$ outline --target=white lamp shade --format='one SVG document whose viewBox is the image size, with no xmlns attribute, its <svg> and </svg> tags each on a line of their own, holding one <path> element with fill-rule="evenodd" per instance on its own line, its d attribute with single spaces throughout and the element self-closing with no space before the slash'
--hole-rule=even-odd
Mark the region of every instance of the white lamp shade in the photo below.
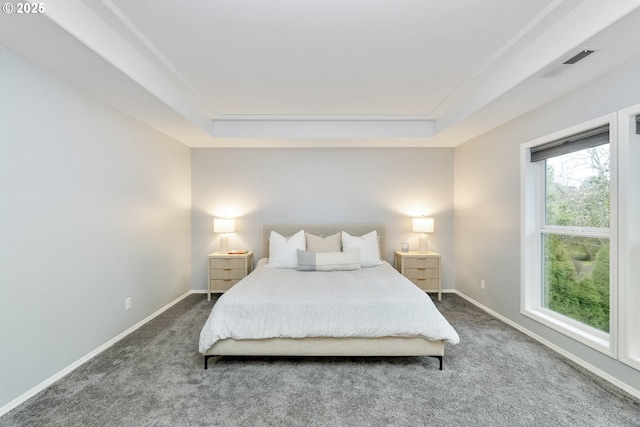
<svg viewBox="0 0 640 427">
<path fill-rule="evenodd" d="M 235 232 L 235 219 L 219 218 L 214 218 L 214 233 L 231 233 Z"/>
<path fill-rule="evenodd" d="M 413 231 L 423 233 L 430 232 L 434 232 L 434 218 L 429 218 L 422 217 L 418 218 L 413 218 Z"/>
</svg>

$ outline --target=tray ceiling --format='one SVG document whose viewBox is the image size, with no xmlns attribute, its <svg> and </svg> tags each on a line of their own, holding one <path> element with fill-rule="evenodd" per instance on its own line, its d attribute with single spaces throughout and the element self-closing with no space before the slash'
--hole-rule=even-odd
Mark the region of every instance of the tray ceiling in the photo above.
<svg viewBox="0 0 640 427">
<path fill-rule="evenodd" d="M 211 0 L 207 1 L 109 0 L 81 1 L 46 1 L 43 15 L 0 15 L 0 42 L 7 48 L 48 69 L 74 85 L 155 128 L 191 146 L 454 146 L 574 89 L 640 55 L 640 42 L 635 34 L 640 26 L 640 1 L 514 0 L 458 0 L 454 1 L 418 0 L 382 1 L 358 0 L 284 1 Z M 587 47 L 597 51 L 562 72 L 542 74 Z"/>
</svg>

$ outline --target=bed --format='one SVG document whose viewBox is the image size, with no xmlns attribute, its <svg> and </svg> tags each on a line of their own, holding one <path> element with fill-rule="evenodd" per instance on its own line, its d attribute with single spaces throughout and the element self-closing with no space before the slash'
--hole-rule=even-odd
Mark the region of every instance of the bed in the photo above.
<svg viewBox="0 0 640 427">
<path fill-rule="evenodd" d="M 381 259 L 386 252 L 386 226 L 378 224 L 286 224 L 263 226 L 262 247 L 263 258 L 259 261 L 254 271 L 219 298 L 201 332 L 199 350 L 204 356 L 204 368 L 208 369 L 208 360 L 215 356 L 427 356 L 437 358 L 442 371 L 445 343 L 456 344 L 459 340 L 457 333 L 438 311 L 430 297 Z M 295 236 L 301 230 L 314 236 L 332 236 L 343 231 L 344 255 L 329 253 L 324 255 L 352 258 L 367 250 L 364 246 L 354 249 L 346 247 L 353 237 L 376 235 L 377 265 L 339 268 L 328 271 L 300 271 L 296 268 L 275 268 L 275 257 L 269 260 L 270 236 Z M 298 263 L 306 256 L 314 252 L 298 251 Z"/>
</svg>

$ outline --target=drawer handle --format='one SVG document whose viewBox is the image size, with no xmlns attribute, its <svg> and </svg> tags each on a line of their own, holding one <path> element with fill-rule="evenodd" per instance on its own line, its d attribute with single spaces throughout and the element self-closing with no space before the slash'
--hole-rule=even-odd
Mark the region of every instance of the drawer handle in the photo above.
<svg viewBox="0 0 640 427">
<path fill-rule="evenodd" d="M 426 268 L 424 267 L 420 268 L 416 268 L 419 270 L 426 270 Z"/>
<path fill-rule="evenodd" d="M 226 281 L 230 281 L 233 279 L 223 279 L 223 281 L 228 282 Z"/>
<path fill-rule="evenodd" d="M 427 279 L 424 278 L 417 278 L 417 280 L 423 281 Z"/>
<path fill-rule="evenodd" d="M 233 269 L 230 268 L 223 268 L 224 271 L 229 271 Z"/>
</svg>

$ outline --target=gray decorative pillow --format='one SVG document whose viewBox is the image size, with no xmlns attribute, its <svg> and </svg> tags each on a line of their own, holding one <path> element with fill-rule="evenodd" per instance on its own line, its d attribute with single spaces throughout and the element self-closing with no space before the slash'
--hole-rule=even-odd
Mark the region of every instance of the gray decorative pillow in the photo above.
<svg viewBox="0 0 640 427">
<path fill-rule="evenodd" d="M 341 233 L 339 232 L 333 235 L 325 237 L 315 235 L 305 232 L 306 244 L 306 250 L 314 252 L 341 252 L 342 248 L 341 240 Z"/>
<path fill-rule="evenodd" d="M 360 250 L 358 249 L 345 252 L 323 252 L 303 251 L 298 249 L 297 253 L 298 257 L 298 270 L 303 271 L 347 271 L 360 269 Z"/>
</svg>

